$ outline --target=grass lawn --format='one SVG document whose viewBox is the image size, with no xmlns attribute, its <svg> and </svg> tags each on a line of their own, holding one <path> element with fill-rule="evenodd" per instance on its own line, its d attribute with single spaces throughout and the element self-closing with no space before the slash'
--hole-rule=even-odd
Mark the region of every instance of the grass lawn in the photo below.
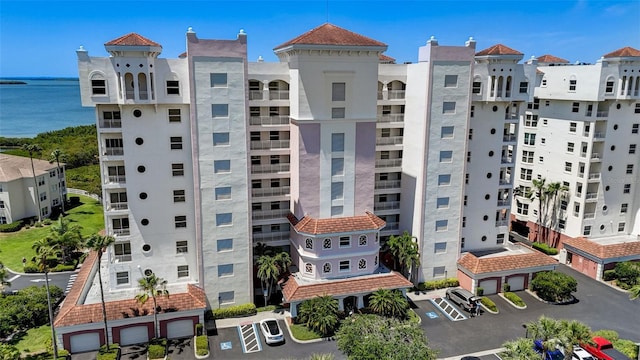
<svg viewBox="0 0 640 360">
<path fill-rule="evenodd" d="M 321 335 L 301 324 L 291 324 L 290 326 L 291 332 L 294 338 L 298 340 L 309 340 L 318 339 L 322 337 Z"/>
<path fill-rule="evenodd" d="M 31 247 L 35 240 L 46 237 L 49 233 L 48 225 L 40 228 L 32 227 L 29 229 L 24 228 L 17 232 L 11 233 L 0 233 L 0 262 L 10 269 L 17 271 L 21 271 L 23 267 L 22 262 L 23 257 L 30 261 L 35 254 Z M 79 195 L 81 204 L 67 211 L 66 218 L 82 226 L 82 232 L 83 236 L 87 237 L 98 232 L 104 228 L 103 208 L 99 202 L 91 198 Z"/>
<path fill-rule="evenodd" d="M 23 337 L 14 345 L 22 353 L 37 353 L 42 352 L 47 350 L 46 346 L 51 343 L 51 329 L 49 325 L 46 325 L 35 328 L 29 329 Z"/>
</svg>

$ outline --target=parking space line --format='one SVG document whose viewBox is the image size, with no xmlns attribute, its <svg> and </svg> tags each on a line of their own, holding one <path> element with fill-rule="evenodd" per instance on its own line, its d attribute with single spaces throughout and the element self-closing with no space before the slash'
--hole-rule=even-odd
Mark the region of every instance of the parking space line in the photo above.
<svg viewBox="0 0 640 360">
<path fill-rule="evenodd" d="M 261 342 L 257 333 L 257 328 L 253 322 L 245 322 L 238 325 L 238 333 L 240 338 L 244 353 L 258 352 L 262 350 Z"/>
<path fill-rule="evenodd" d="M 463 314 L 454 306 L 444 298 L 438 297 L 440 298 L 429 299 L 430 302 L 448 318 L 452 321 L 458 321 L 465 320 L 468 318 Z"/>
</svg>

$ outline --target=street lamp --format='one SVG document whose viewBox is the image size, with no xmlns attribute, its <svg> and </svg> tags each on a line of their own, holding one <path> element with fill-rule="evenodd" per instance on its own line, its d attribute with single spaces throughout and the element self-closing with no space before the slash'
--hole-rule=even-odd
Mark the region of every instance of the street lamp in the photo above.
<svg viewBox="0 0 640 360">
<path fill-rule="evenodd" d="M 525 338 L 528 338 L 528 329 L 527 324 L 522 324 L 522 326 L 525 330 Z"/>
</svg>

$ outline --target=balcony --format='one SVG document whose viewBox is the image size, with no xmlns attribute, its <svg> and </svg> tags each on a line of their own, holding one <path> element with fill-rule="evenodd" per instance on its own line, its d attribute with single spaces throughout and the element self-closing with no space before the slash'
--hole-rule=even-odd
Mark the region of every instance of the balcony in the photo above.
<svg viewBox="0 0 640 360">
<path fill-rule="evenodd" d="M 584 213 L 584 214 L 583 218 L 586 219 L 594 219 L 595 217 L 595 212 L 592 212 L 588 213 Z"/>
<path fill-rule="evenodd" d="M 277 164 L 255 165 L 251 165 L 251 173 L 254 174 L 277 173 L 284 172 L 290 172 L 290 163 L 282 163 L 281 164 Z"/>
<path fill-rule="evenodd" d="M 112 175 L 105 177 L 105 183 L 109 183 L 113 184 L 118 183 L 126 183 L 126 176 L 124 175 L 117 175 L 111 176 Z"/>
<path fill-rule="evenodd" d="M 592 153 L 590 157 L 591 161 L 600 161 L 601 159 L 601 155 L 598 153 Z"/>
<path fill-rule="evenodd" d="M 269 99 L 272 100 L 288 100 L 289 98 L 289 90 L 270 90 L 269 93 Z"/>
<path fill-rule="evenodd" d="M 497 206 L 501 207 L 508 206 L 512 203 L 511 202 L 510 200 L 497 200 Z"/>
<path fill-rule="evenodd" d="M 290 140 L 264 140 L 260 141 L 250 141 L 250 150 L 259 150 L 282 149 L 288 149 L 290 144 Z"/>
<path fill-rule="evenodd" d="M 602 117 L 600 118 L 607 117 L 608 117 L 608 111 L 606 110 L 604 111 L 597 111 L 596 113 L 596 117 Z"/>
<path fill-rule="evenodd" d="M 505 114 L 505 120 L 519 120 L 519 114 Z"/>
<path fill-rule="evenodd" d="M 290 238 L 290 232 L 288 231 L 281 231 L 279 232 L 254 233 L 253 234 L 253 241 L 256 242 L 265 242 L 274 241 L 289 240 Z"/>
<path fill-rule="evenodd" d="M 509 220 L 507 219 L 503 220 L 499 220 L 495 222 L 495 225 L 496 227 L 507 226 L 509 225 Z"/>
<path fill-rule="evenodd" d="M 401 136 L 392 136 L 388 137 L 380 137 L 376 139 L 376 145 L 402 145 L 403 141 L 403 137 Z"/>
<path fill-rule="evenodd" d="M 400 207 L 400 201 L 389 201 L 385 202 L 376 202 L 374 205 L 374 211 L 392 210 L 399 209 Z"/>
<path fill-rule="evenodd" d="M 121 119 L 108 119 L 104 120 L 101 120 L 99 124 L 100 128 L 121 128 L 122 126 L 122 124 Z"/>
<path fill-rule="evenodd" d="M 516 142 L 517 140 L 517 135 L 513 134 L 511 135 L 503 135 L 503 142 Z"/>
<path fill-rule="evenodd" d="M 128 203 L 126 202 L 121 202 L 117 203 L 108 203 L 107 206 L 107 210 L 110 211 L 123 210 L 127 210 L 128 208 Z"/>
<path fill-rule="evenodd" d="M 278 196 L 289 195 L 290 191 L 290 186 L 280 186 L 282 187 L 266 188 L 261 188 L 253 189 L 251 190 L 253 198 L 254 197 L 261 197 Z"/>
<path fill-rule="evenodd" d="M 386 225 L 381 231 L 390 231 L 399 230 L 399 222 L 387 222 Z"/>
<path fill-rule="evenodd" d="M 499 180 L 499 185 L 510 185 L 511 183 L 511 179 L 509 178 L 502 178 L 500 179 Z"/>
<path fill-rule="evenodd" d="M 130 234 L 130 229 L 128 228 L 114 228 L 113 231 L 113 235 L 118 236 L 129 236 Z"/>
<path fill-rule="evenodd" d="M 599 174 L 601 173 L 590 173 L 588 176 L 588 180 L 592 181 L 596 181 L 600 180 L 601 175 Z"/>
<path fill-rule="evenodd" d="M 261 90 L 249 90 L 249 100 L 263 100 L 263 91 Z"/>
<path fill-rule="evenodd" d="M 595 132 L 594 135 L 594 139 L 603 140 L 605 139 L 606 135 L 606 133 L 604 132 Z"/>
<path fill-rule="evenodd" d="M 380 180 L 375 182 L 375 189 L 399 189 L 401 186 L 401 180 Z"/>
<path fill-rule="evenodd" d="M 389 123 L 404 122 L 404 114 L 399 113 L 401 114 L 386 114 L 378 115 L 377 120 L 378 122 L 383 123 Z"/>
<path fill-rule="evenodd" d="M 121 255 L 114 255 L 113 258 L 113 262 L 118 263 L 124 262 L 128 262 L 132 261 L 132 255 L 130 254 L 125 254 Z"/>
<path fill-rule="evenodd" d="M 377 159 L 375 162 L 375 166 L 378 167 L 382 168 L 391 167 L 400 167 L 402 164 L 402 159 Z"/>
<path fill-rule="evenodd" d="M 585 200 L 588 201 L 596 201 L 597 199 L 597 192 L 588 192 L 590 193 L 586 193 Z"/>
<path fill-rule="evenodd" d="M 278 219 L 285 218 L 287 215 L 289 211 L 288 209 L 278 209 L 274 210 L 258 210 L 252 211 L 252 220 L 263 220 Z"/>
<path fill-rule="evenodd" d="M 123 147 L 106 147 L 104 150 L 104 154 L 102 155 L 113 156 L 118 155 L 122 155 L 124 154 L 123 149 Z"/>
<path fill-rule="evenodd" d="M 259 125 L 263 126 L 278 125 L 288 125 L 290 121 L 290 117 L 287 115 L 276 115 L 272 116 L 250 116 L 250 125 Z"/>
<path fill-rule="evenodd" d="M 377 94 L 377 99 L 379 100 L 383 100 L 383 93 L 382 91 L 378 91 Z"/>
<path fill-rule="evenodd" d="M 502 157 L 501 160 L 501 164 L 513 164 L 514 162 L 514 161 L 513 157 Z"/>
<path fill-rule="evenodd" d="M 388 99 L 391 100 L 396 100 L 405 99 L 405 90 L 388 90 Z"/>
</svg>

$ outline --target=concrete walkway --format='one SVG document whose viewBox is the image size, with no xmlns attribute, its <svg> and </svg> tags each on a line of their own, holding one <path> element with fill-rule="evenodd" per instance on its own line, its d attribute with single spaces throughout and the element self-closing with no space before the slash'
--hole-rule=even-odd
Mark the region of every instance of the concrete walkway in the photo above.
<svg viewBox="0 0 640 360">
<path fill-rule="evenodd" d="M 250 316 L 231 318 L 219 319 L 215 320 L 216 328 L 229 328 L 236 327 L 241 324 L 249 322 L 258 322 L 265 319 L 270 318 L 274 318 L 280 320 L 285 320 L 286 324 L 286 318 L 290 318 L 291 314 L 287 311 L 283 309 L 277 309 L 279 310 L 258 312 L 257 314 Z"/>
</svg>

